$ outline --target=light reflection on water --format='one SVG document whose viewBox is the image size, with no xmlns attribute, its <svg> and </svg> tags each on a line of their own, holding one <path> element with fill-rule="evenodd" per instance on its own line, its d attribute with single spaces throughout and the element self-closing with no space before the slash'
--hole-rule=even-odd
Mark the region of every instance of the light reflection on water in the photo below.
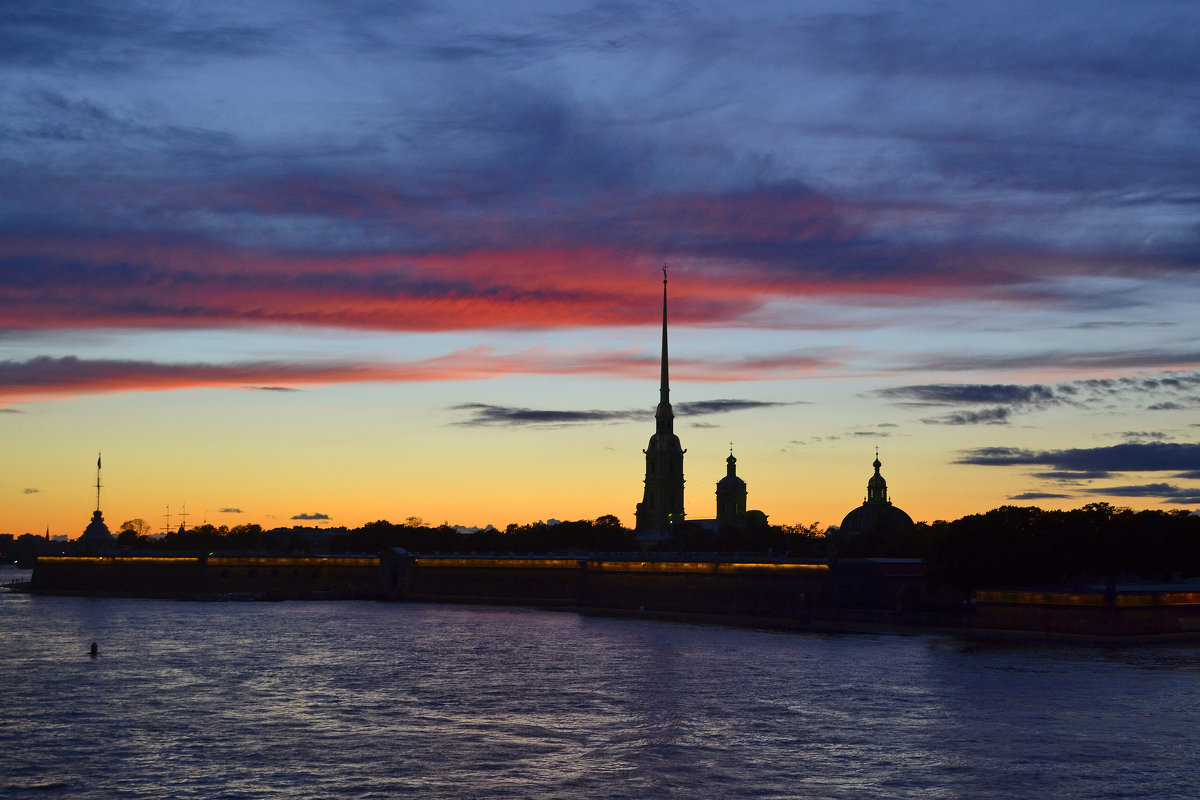
<svg viewBox="0 0 1200 800">
<path fill-rule="evenodd" d="M 33 597 L 0 593 L 1 793 L 6 797 L 355 798 L 653 797 L 1192 798 L 1200 795 L 1194 759 L 1200 739 L 1200 646 L 1166 646 L 1128 650 L 972 645 L 936 636 L 814 636 L 654 622 L 589 618 L 565 612 L 347 602 L 219 603 Z M 100 658 L 88 658 L 89 642 L 99 642 Z"/>
</svg>

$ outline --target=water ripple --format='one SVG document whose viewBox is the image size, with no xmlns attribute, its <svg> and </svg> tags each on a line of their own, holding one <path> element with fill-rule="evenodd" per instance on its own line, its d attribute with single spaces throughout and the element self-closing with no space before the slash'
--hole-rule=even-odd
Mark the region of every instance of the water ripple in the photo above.
<svg viewBox="0 0 1200 800">
<path fill-rule="evenodd" d="M 863 798 L 1195 798 L 1200 792 L 1192 757 L 1200 743 L 1200 649 L 1183 645 L 1111 652 L 1061 647 L 980 646 L 932 636 L 812 636 L 655 622 L 587 618 L 564 612 L 360 603 L 204 603 L 35 597 L 0 593 L 1 686 L 0 751 L 6 755 L 0 791 L 7 798 L 528 798 Z M 98 659 L 86 656 L 91 641 L 101 645 Z"/>
</svg>

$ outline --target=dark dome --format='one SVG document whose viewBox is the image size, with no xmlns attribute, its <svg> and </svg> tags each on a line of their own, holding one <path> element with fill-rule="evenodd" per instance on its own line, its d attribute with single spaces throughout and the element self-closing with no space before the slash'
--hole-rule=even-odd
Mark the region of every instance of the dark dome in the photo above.
<svg viewBox="0 0 1200 800">
<path fill-rule="evenodd" d="M 867 496 L 863 505 L 853 510 L 843 519 L 840 529 L 844 534 L 855 535 L 865 534 L 870 537 L 885 536 L 895 532 L 908 530 L 914 527 L 914 522 L 908 514 L 893 506 L 887 497 L 887 484 L 880 471 L 882 465 L 877 453 L 873 463 L 874 473 L 867 483 Z"/>
<path fill-rule="evenodd" d="M 907 513 L 889 503 L 865 503 L 845 516 L 839 528 L 843 534 L 884 534 L 909 529 L 914 526 L 914 522 Z"/>
<path fill-rule="evenodd" d="M 727 475 L 717 482 L 717 493 L 741 493 L 743 494 L 747 492 L 747 483 L 736 475 L 736 459 L 731 451 L 730 456 L 726 459 L 727 465 Z"/>
<path fill-rule="evenodd" d="M 745 492 L 747 488 L 745 481 L 735 475 L 728 475 L 717 482 L 717 492 Z"/>
</svg>

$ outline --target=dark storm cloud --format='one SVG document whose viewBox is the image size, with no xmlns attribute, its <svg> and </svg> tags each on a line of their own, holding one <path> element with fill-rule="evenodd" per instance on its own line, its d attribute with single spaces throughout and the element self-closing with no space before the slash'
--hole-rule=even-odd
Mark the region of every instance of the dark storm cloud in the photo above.
<svg viewBox="0 0 1200 800">
<path fill-rule="evenodd" d="M 449 410 L 469 412 L 469 418 L 452 424 L 469 427 L 509 425 L 557 427 L 576 424 L 651 420 L 654 412 L 644 409 L 563 411 L 500 406 L 476 403 L 452 406 Z M 677 415 L 689 418 L 763 408 L 768 408 L 792 404 L 774 402 L 726 399 L 673 404 L 673 409 Z M 695 427 L 704 427 L 709 423 L 695 423 Z"/>
<path fill-rule="evenodd" d="M 1096 475 L 1100 473 L 1155 471 L 1181 471 L 1193 469 L 1200 461 L 1200 443 L 1146 442 L 1142 443 L 1126 443 L 1103 447 L 1039 451 L 1018 448 L 998 447 L 980 448 L 964 451 L 954 463 L 990 466 L 1036 466 L 1049 467 L 1066 475 Z"/>
</svg>

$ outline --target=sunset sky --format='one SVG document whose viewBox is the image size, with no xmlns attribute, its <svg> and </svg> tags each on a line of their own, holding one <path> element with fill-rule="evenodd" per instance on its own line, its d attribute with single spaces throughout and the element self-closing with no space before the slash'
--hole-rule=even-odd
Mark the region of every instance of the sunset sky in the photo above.
<svg viewBox="0 0 1200 800">
<path fill-rule="evenodd" d="M 279 1 L 8 3 L 0 19 L 0 532 L 80 535 L 95 505 L 95 458 L 103 451 L 103 511 L 110 528 L 139 516 L 159 530 L 186 506 L 187 524 L 356 525 L 380 518 L 482 526 L 615 514 L 632 526 L 657 397 L 662 264 L 670 268 L 672 398 L 685 455 L 688 517 L 711 518 L 731 441 L 752 506 L 777 523 L 835 523 L 862 501 L 877 447 L 893 500 L 916 520 L 950 519 L 1008 504 L 1069 508 L 1100 501 L 1137 508 L 1200 509 L 1200 4 L 1175 2 L 896 2 L 668 3 Z"/>
</svg>

